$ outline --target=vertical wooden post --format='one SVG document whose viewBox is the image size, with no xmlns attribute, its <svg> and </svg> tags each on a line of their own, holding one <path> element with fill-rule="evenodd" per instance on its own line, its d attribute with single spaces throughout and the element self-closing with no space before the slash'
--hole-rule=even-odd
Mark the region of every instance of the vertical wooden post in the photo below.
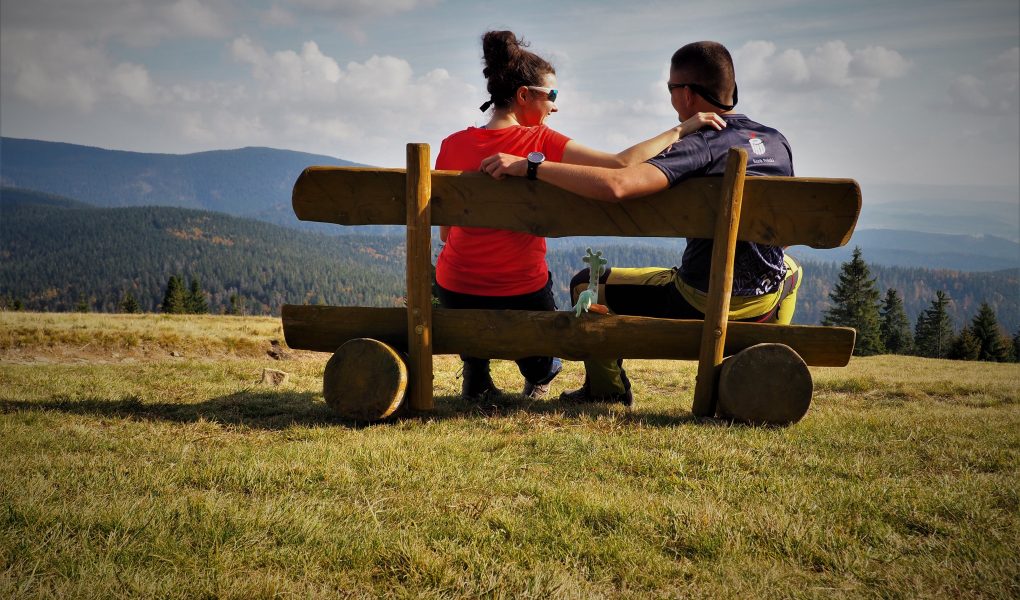
<svg viewBox="0 0 1020 600">
<path fill-rule="evenodd" d="M 432 323 L 431 238 L 431 213 L 430 209 L 431 187 L 430 149 L 428 144 L 409 143 L 407 147 L 406 189 L 407 193 L 407 233 L 406 248 L 407 254 L 406 277 L 407 289 L 409 400 L 411 408 L 417 410 L 430 410 L 434 408 L 433 389 Z"/>
<path fill-rule="evenodd" d="M 716 367 L 722 363 L 725 343 L 734 269 L 734 257 L 738 231 L 747 159 L 747 152 L 735 147 L 729 150 L 713 241 L 708 297 L 700 349 L 699 363 L 692 412 L 697 417 L 714 417 L 716 410 L 715 388 L 716 384 Z"/>
</svg>

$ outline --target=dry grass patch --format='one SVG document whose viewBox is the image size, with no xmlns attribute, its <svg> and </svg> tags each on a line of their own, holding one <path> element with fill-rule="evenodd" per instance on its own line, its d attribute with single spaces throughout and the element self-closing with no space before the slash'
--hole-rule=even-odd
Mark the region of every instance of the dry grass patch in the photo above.
<svg viewBox="0 0 1020 600">
<path fill-rule="evenodd" d="M 637 394 L 636 410 L 527 400 L 512 394 L 481 406 L 461 401 L 454 357 L 437 358 L 438 409 L 430 416 L 377 424 L 346 423 L 334 418 L 322 400 L 320 376 L 326 357 L 277 362 L 263 356 L 140 360 L 136 364 L 20 363 L 0 354 L 0 587 L 3 597 L 386 597 L 464 598 L 713 597 L 1015 597 L 1020 585 L 1020 407 L 1020 367 L 892 357 L 856 358 L 847 369 L 816 369 L 816 400 L 803 422 L 786 429 L 697 424 L 689 415 L 694 365 L 662 361 L 628 361 Z M 214 317 L 182 327 L 182 340 L 237 334 L 237 321 Z M 500 361 L 493 376 L 502 389 L 515 392 L 522 383 L 513 364 Z M 276 389 L 256 384 L 265 365 L 290 371 L 290 383 Z M 572 362 L 554 385 L 553 394 L 581 383 L 581 366 Z M 66 315 L 70 321 L 105 329 L 121 323 L 98 315 Z M 277 324 L 268 322 L 251 337 L 261 343 Z M 71 327 L 50 314 L 50 330 Z"/>
</svg>

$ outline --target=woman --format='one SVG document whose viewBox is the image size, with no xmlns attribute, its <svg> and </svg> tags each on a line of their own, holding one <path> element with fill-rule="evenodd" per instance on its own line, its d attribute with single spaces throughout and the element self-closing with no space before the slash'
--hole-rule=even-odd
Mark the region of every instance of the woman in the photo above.
<svg viewBox="0 0 1020 600">
<path fill-rule="evenodd" d="M 491 98 L 480 107 L 483 112 L 492 106 L 492 116 L 486 125 L 454 133 L 443 141 L 435 169 L 471 171 L 479 170 L 482 159 L 498 152 L 525 156 L 533 152 L 542 152 L 545 160 L 595 166 L 622 167 L 649 159 L 684 135 L 705 126 L 724 127 L 724 121 L 713 113 L 700 113 L 697 117 L 617 154 L 611 154 L 590 149 L 545 126 L 544 120 L 557 110 L 555 102 L 558 94 L 555 71 L 550 63 L 525 49 L 526 44 L 509 31 L 490 31 L 482 36 L 485 67 L 483 72 Z M 555 310 L 551 276 L 545 261 L 546 239 L 524 233 L 484 228 L 443 226 L 440 235 L 445 244 L 438 258 L 436 271 L 437 293 L 442 307 L 458 309 Z M 561 369 L 561 360 L 551 357 L 528 357 L 516 361 L 525 381 L 523 395 L 539 399 L 547 393 L 549 383 Z M 490 376 L 488 359 L 462 356 L 464 360 L 462 394 L 471 400 L 499 393 Z"/>
</svg>

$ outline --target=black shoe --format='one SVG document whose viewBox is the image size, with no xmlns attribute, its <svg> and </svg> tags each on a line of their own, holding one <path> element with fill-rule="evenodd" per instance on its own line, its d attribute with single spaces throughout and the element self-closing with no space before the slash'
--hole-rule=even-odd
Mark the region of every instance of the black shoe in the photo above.
<svg viewBox="0 0 1020 600">
<path fill-rule="evenodd" d="M 587 384 L 576 390 L 562 393 L 559 398 L 562 401 L 581 403 L 621 403 L 627 407 L 631 407 L 633 403 L 633 392 L 628 388 L 625 392 L 600 395 L 592 394 Z"/>
<path fill-rule="evenodd" d="M 463 367 L 462 396 L 470 400 L 481 400 L 490 397 L 495 397 L 501 395 L 501 391 L 496 387 L 492 379 L 487 365 L 483 368 L 479 368 L 473 367 L 470 363 L 464 362 Z"/>
</svg>

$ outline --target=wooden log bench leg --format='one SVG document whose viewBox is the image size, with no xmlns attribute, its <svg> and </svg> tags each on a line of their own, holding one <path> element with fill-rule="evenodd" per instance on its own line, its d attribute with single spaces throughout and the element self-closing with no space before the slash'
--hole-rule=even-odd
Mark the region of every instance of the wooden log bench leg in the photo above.
<svg viewBox="0 0 1020 600">
<path fill-rule="evenodd" d="M 716 413 L 716 381 L 719 365 L 723 362 L 733 278 L 735 250 L 740 219 L 747 160 L 747 153 L 741 148 L 730 148 L 718 209 L 712 253 L 710 278 L 692 411 L 696 417 L 714 417 Z"/>
<path fill-rule="evenodd" d="M 806 413 L 810 404 L 813 388 L 812 378 L 805 361 L 792 349 L 784 344 L 766 343 L 749 347 L 728 358 L 723 363 L 719 374 L 717 409 L 720 417 L 757 425 L 786 425 L 798 422 Z"/>
<path fill-rule="evenodd" d="M 410 372 L 410 408 L 419 411 L 434 410 L 433 381 L 432 325 L 431 241 L 431 179 L 429 146 L 425 144 L 407 144 L 407 180 L 406 184 L 407 212 L 406 264 L 408 353 Z"/>
<path fill-rule="evenodd" d="M 359 338 L 350 340 L 341 345 L 327 362 L 323 377 L 323 393 L 326 403 L 342 418 L 358 421 L 375 421 L 383 419 L 395 413 L 404 401 L 408 385 L 408 369 L 404 356 L 388 344 L 369 338 Z"/>
</svg>

